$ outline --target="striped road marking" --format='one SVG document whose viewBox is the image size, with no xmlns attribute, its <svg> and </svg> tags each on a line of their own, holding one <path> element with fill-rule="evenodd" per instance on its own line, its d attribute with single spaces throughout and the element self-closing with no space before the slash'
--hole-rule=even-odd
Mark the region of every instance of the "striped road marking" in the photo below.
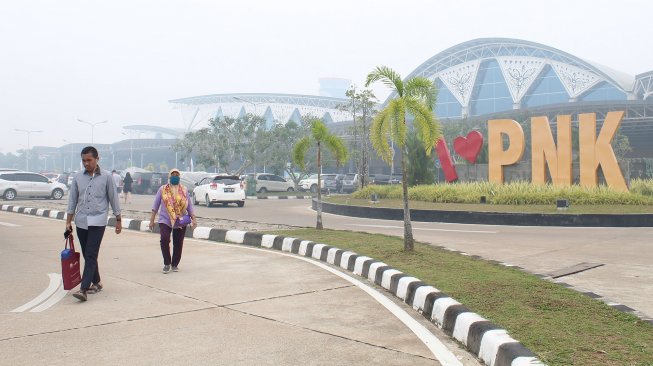
<svg viewBox="0 0 653 366">
<path fill-rule="evenodd" d="M 0 222 L 0 226 L 13 227 L 20 227 L 21 225 L 10 223 L 4 222 Z"/>
<path fill-rule="evenodd" d="M 23 312 L 33 308 L 30 312 L 41 312 L 51 307 L 63 298 L 68 292 L 63 288 L 61 275 L 56 273 L 49 273 L 50 282 L 47 288 L 40 294 L 32 300 L 25 304 L 11 311 L 12 312 Z"/>
</svg>

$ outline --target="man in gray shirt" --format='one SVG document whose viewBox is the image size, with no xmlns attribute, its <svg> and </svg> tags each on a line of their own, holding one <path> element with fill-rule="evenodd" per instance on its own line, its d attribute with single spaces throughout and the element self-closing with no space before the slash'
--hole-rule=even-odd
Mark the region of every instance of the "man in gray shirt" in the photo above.
<svg viewBox="0 0 653 366">
<path fill-rule="evenodd" d="M 87 301 L 87 293 L 96 293 L 103 288 L 100 277 L 97 260 L 101 243 L 108 220 L 109 204 L 116 218 L 116 224 L 115 231 L 117 235 L 122 231 L 121 222 L 119 198 L 111 173 L 105 170 L 101 170 L 98 164 L 99 158 L 96 148 L 88 146 L 81 150 L 81 158 L 85 169 L 75 174 L 70 187 L 66 224 L 66 231 L 72 232 L 72 220 L 75 220 L 77 236 L 80 242 L 85 263 L 82 277 L 81 288 L 73 296 L 81 301 Z"/>
</svg>

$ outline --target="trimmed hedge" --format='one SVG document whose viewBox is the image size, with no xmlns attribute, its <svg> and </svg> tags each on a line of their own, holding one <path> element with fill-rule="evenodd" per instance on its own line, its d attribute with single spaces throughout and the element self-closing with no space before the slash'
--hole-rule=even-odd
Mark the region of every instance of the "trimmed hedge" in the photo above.
<svg viewBox="0 0 653 366">
<path fill-rule="evenodd" d="M 426 185 L 420 185 L 409 188 L 409 199 L 415 201 L 422 201 L 438 203 L 478 203 L 482 195 L 486 197 L 487 203 L 498 204 L 526 205 L 531 204 L 555 204 L 557 199 L 568 199 L 571 204 L 580 205 L 605 205 L 609 204 L 632 205 L 653 205 L 653 180 L 638 180 L 632 180 L 630 192 L 618 192 L 604 185 L 600 185 L 596 187 L 583 187 L 576 185 L 568 187 L 562 187 L 550 185 L 534 185 L 529 182 L 514 182 L 506 184 L 498 184 L 486 182 L 478 182 Z M 355 198 L 370 199 L 373 193 L 377 194 L 379 198 L 398 199 L 402 197 L 401 185 L 388 185 L 376 186 L 372 185 L 351 194 Z"/>
</svg>

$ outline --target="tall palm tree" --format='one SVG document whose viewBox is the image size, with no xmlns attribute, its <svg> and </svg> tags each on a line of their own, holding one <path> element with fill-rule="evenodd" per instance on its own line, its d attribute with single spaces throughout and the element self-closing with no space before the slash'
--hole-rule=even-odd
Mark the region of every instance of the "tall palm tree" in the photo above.
<svg viewBox="0 0 653 366">
<path fill-rule="evenodd" d="M 318 198 L 317 209 L 317 218 L 316 229 L 323 229 L 322 218 L 321 183 L 321 160 L 322 148 L 325 147 L 332 152 L 336 159 L 338 165 L 344 164 L 348 157 L 347 151 L 343 142 L 340 138 L 330 133 L 324 123 L 321 120 L 317 119 L 311 123 L 311 131 L 310 135 L 301 139 L 295 146 L 293 150 L 293 160 L 303 171 L 305 167 L 305 158 L 307 153 L 311 146 L 316 146 L 317 150 L 317 158 L 316 156 L 318 178 L 317 189 Z"/>
<path fill-rule="evenodd" d="M 393 90 L 395 96 L 374 118 L 371 130 L 370 139 L 374 148 L 382 159 L 389 163 L 393 158 L 393 152 L 388 141 L 392 140 L 401 151 L 402 187 L 404 218 L 404 250 L 413 250 L 414 244 L 408 199 L 408 176 L 406 166 L 406 150 L 407 130 L 406 117 L 409 113 L 414 119 L 413 123 L 418 137 L 423 143 L 426 154 L 429 155 L 441 135 L 440 125 L 433 113 L 432 109 L 435 103 L 437 91 L 432 81 L 422 77 L 416 77 L 403 81 L 398 73 L 388 67 L 380 66 L 368 74 L 365 86 L 380 81 Z"/>
</svg>

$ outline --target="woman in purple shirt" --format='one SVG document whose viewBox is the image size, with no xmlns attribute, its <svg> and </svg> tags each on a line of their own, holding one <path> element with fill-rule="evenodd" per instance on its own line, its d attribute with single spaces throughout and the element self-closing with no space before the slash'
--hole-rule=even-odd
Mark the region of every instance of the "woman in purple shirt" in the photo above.
<svg viewBox="0 0 653 366">
<path fill-rule="evenodd" d="M 190 215 L 192 222 L 192 226 L 196 227 L 196 221 L 192 201 L 186 188 L 180 184 L 180 173 L 178 169 L 174 168 L 169 172 L 169 183 L 160 187 L 156 195 L 152 209 L 151 217 L 149 227 L 152 231 L 157 211 L 159 212 L 160 244 L 164 262 L 163 273 L 168 274 L 172 268 L 174 272 L 178 271 L 178 265 L 181 259 L 184 238 L 187 225 L 179 224 L 179 220 L 185 215 Z M 170 238 L 172 233 L 173 243 L 173 253 L 171 258 L 170 251 Z"/>
</svg>

